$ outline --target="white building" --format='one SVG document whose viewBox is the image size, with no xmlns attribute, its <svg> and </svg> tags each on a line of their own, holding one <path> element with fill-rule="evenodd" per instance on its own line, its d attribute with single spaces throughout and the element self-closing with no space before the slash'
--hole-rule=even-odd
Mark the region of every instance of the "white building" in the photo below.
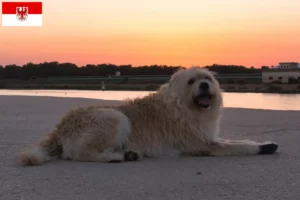
<svg viewBox="0 0 300 200">
<path fill-rule="evenodd" d="M 281 62 L 283 63 L 279 63 L 279 67 L 277 68 L 282 69 L 297 69 L 299 64 L 296 62 Z"/>
<path fill-rule="evenodd" d="M 287 83 L 292 79 L 300 81 L 300 71 L 299 64 L 296 62 L 282 62 L 284 63 L 279 63 L 279 67 L 277 68 L 270 69 L 264 70 L 262 72 L 262 82 L 265 83 L 271 83 L 275 81 L 276 82 Z"/>
</svg>

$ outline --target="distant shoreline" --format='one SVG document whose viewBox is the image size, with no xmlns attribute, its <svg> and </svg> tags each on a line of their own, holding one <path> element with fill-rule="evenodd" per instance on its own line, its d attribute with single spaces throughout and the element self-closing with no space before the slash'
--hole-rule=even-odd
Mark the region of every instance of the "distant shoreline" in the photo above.
<svg viewBox="0 0 300 200">
<path fill-rule="evenodd" d="M 245 92 L 258 93 L 268 93 L 291 94 L 300 94 L 300 84 L 220 84 L 224 92 L 247 93 Z M 37 89 L 50 90 L 66 90 L 70 89 L 81 90 L 102 90 L 102 84 L 10 84 L 1 87 L 0 89 L 23 90 Z M 161 84 L 105 84 L 105 90 L 112 91 L 154 91 L 158 89 Z"/>
</svg>

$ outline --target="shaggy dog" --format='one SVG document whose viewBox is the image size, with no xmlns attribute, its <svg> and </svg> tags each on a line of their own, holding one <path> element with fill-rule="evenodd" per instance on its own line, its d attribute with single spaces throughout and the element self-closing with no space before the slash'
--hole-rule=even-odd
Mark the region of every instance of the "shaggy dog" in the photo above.
<svg viewBox="0 0 300 200">
<path fill-rule="evenodd" d="M 21 165 L 40 165 L 55 158 L 68 159 L 79 161 L 106 162 L 116 162 L 140 160 L 144 157 L 175 156 L 183 155 L 198 156 L 216 156 L 272 154 L 277 150 L 278 145 L 271 142 L 258 143 L 253 141 L 245 140 L 234 141 L 218 138 L 219 127 L 222 105 L 222 94 L 219 84 L 210 71 L 196 67 L 182 69 L 173 74 L 169 82 L 161 86 L 158 91 L 142 98 L 124 101 L 121 105 L 112 107 L 102 106 L 94 106 L 72 110 L 67 114 L 47 137 L 38 144 L 24 152 L 21 156 Z"/>
</svg>

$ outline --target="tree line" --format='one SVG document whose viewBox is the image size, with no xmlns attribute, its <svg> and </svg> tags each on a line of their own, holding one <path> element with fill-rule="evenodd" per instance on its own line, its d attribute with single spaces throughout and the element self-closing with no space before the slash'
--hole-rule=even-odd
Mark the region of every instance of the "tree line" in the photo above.
<svg viewBox="0 0 300 200">
<path fill-rule="evenodd" d="M 39 78 L 55 77 L 68 76 L 104 76 L 115 75 L 116 71 L 119 71 L 123 75 L 170 75 L 179 69 L 185 67 L 179 66 L 155 65 L 134 67 L 131 65 L 125 65 L 103 64 L 94 65 L 90 64 L 83 66 L 78 66 L 72 63 L 46 62 L 37 64 L 32 63 L 28 63 L 22 66 L 12 65 L 0 66 L 0 79 L 30 79 L 34 77 Z M 204 68 L 207 68 L 220 74 L 239 73 L 260 73 L 262 69 L 267 67 L 263 67 L 259 69 L 255 68 L 246 68 L 245 66 L 227 65 L 219 65 L 215 64 L 210 66 L 204 66 Z"/>
</svg>

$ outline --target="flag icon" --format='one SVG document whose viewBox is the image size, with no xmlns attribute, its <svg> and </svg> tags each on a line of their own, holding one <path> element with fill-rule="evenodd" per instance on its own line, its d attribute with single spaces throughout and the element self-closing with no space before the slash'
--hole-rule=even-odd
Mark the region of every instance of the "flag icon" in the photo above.
<svg viewBox="0 0 300 200">
<path fill-rule="evenodd" d="M 42 26 L 42 2 L 2 2 L 2 26 Z"/>
</svg>

